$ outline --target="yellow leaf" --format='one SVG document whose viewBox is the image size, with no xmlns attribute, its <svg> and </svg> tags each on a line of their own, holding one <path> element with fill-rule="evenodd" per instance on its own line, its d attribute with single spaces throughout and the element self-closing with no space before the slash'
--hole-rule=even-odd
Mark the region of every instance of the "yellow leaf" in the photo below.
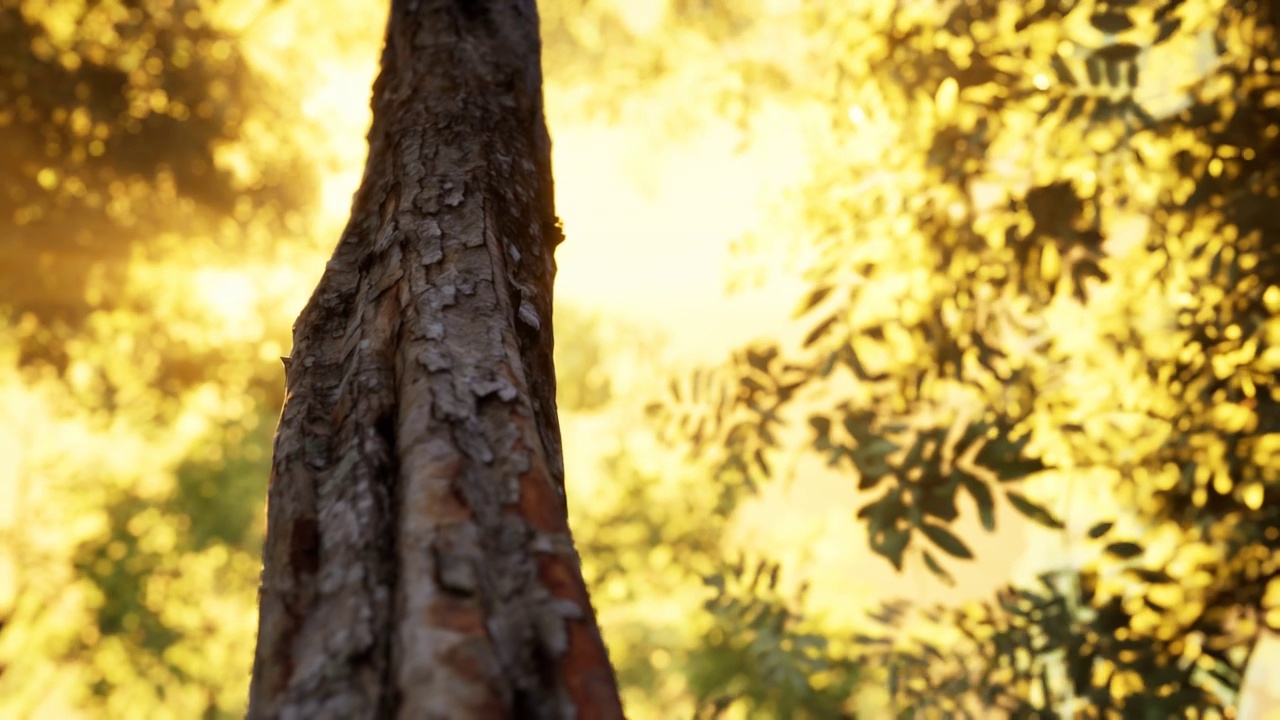
<svg viewBox="0 0 1280 720">
<path fill-rule="evenodd" d="M 1243 488 L 1241 495 L 1242 500 L 1249 509 L 1254 510 L 1258 510 L 1262 505 L 1264 498 L 1264 487 L 1262 483 L 1258 482 L 1254 482 Z"/>
<path fill-rule="evenodd" d="M 948 77 L 940 85 L 935 97 L 935 109 L 938 116 L 943 117 L 949 116 L 953 114 L 957 105 L 958 93 L 958 83 L 954 78 Z"/>
</svg>

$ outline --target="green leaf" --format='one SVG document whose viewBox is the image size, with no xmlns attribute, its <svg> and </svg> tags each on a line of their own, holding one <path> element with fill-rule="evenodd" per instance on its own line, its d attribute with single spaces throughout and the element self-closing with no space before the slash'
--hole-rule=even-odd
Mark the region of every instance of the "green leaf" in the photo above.
<svg viewBox="0 0 1280 720">
<path fill-rule="evenodd" d="M 821 416 L 810 416 L 808 420 L 809 423 L 819 437 L 828 437 L 830 433 L 831 422 L 829 418 Z"/>
<path fill-rule="evenodd" d="M 1083 95 L 1076 95 L 1073 98 L 1066 112 L 1067 118 L 1072 121 L 1078 119 L 1081 115 L 1087 102 L 1087 98 Z M 1089 73 L 1091 83 L 1093 83 L 1094 70 Z M 1094 66 L 1091 62 L 1086 64 L 1086 68 L 1093 68 Z"/>
<path fill-rule="evenodd" d="M 832 290 L 832 286 L 820 286 L 810 293 L 803 302 L 799 310 L 796 314 L 797 317 L 802 315 L 815 306 L 828 296 Z"/>
<path fill-rule="evenodd" d="M 1099 523 L 1090 528 L 1087 535 L 1092 539 L 1097 539 L 1109 532 L 1114 525 L 1114 522 L 1107 521 Z"/>
<path fill-rule="evenodd" d="M 875 380 L 865 368 L 850 344 L 841 350 L 843 351 L 834 354 L 833 357 L 839 359 L 843 359 L 857 378 L 861 380 Z"/>
<path fill-rule="evenodd" d="M 1158 6 L 1153 14 L 1152 19 L 1157 22 L 1161 22 L 1166 20 L 1184 4 L 1185 0 L 1167 0 Z"/>
<path fill-rule="evenodd" d="M 921 464 L 924 457 L 925 446 L 928 438 L 921 433 L 915 440 L 904 459 L 901 467 L 905 470 L 913 468 Z"/>
<path fill-rule="evenodd" d="M 847 411 L 842 421 L 843 428 L 860 444 L 869 443 L 878 438 L 869 429 L 875 418 L 874 413 L 863 411 Z M 885 429 L 892 432 L 890 428 Z"/>
<path fill-rule="evenodd" d="M 1182 22 L 1182 18 L 1174 18 L 1161 23 L 1156 38 L 1151 42 L 1152 46 L 1161 44 L 1167 41 L 1181 26 Z"/>
<path fill-rule="evenodd" d="M 878 537 L 887 532 L 894 532 L 899 519 L 903 518 L 905 514 L 905 508 L 902 498 L 902 488 L 890 488 L 877 500 L 870 503 L 859 510 L 857 517 L 868 519 L 868 532 L 874 546 Z"/>
<path fill-rule="evenodd" d="M 1075 84 L 1075 79 L 1074 75 L 1061 57 L 1055 53 L 1051 59 L 1051 65 L 1059 82 L 1065 85 L 1071 86 Z"/>
<path fill-rule="evenodd" d="M 949 586 L 955 586 L 955 578 L 941 566 L 929 551 L 923 551 L 923 557 L 926 565 L 931 572 Z"/>
<path fill-rule="evenodd" d="M 858 467 L 859 479 L 858 489 L 862 490 L 873 489 L 882 480 L 893 473 L 889 465 L 882 460 L 876 462 L 872 462 Z"/>
<path fill-rule="evenodd" d="M 802 343 L 802 348 L 808 348 L 823 336 L 831 327 L 837 319 L 837 315 L 833 314 L 823 320 L 808 333 Z"/>
<path fill-rule="evenodd" d="M 1041 459 L 1026 457 L 1022 454 L 1030 439 L 1025 436 L 1017 440 L 1010 440 L 1005 434 L 988 441 L 978 452 L 976 456 L 977 463 L 995 473 L 1001 482 L 1008 482 L 1021 479 L 1046 468 Z"/>
<path fill-rule="evenodd" d="M 748 376 L 745 376 L 740 379 L 740 385 L 749 391 L 749 395 L 753 395 L 758 393 L 763 394 L 767 392 L 766 387 L 758 381 L 753 378 Z"/>
<path fill-rule="evenodd" d="M 861 445 L 850 454 L 856 464 L 861 468 L 863 464 L 876 459 L 882 459 L 887 455 L 899 449 L 898 445 L 884 438 L 877 438 L 869 442 Z"/>
<path fill-rule="evenodd" d="M 785 402 L 789 400 L 797 390 L 805 385 L 805 381 L 800 381 L 778 386 L 776 393 L 777 397 L 780 402 Z"/>
<path fill-rule="evenodd" d="M 995 527 L 994 500 L 991 491 L 983 481 L 956 470 L 953 475 L 958 474 L 960 481 L 975 501 L 983 527 L 989 532 L 994 531 Z"/>
<path fill-rule="evenodd" d="M 883 539 L 877 542 L 873 536 L 871 546 L 873 551 L 889 560 L 897 570 L 902 571 L 903 554 L 910 537 L 910 530 L 885 529 L 883 533 Z"/>
<path fill-rule="evenodd" d="M 769 362 L 772 358 L 773 354 L 766 350 L 762 351 L 754 348 L 747 350 L 746 358 L 749 365 L 753 368 L 765 374 L 769 374 Z"/>
<path fill-rule="evenodd" d="M 827 355 L 818 369 L 818 377 L 825 378 L 829 376 L 840 358 L 840 352 L 834 352 Z"/>
<path fill-rule="evenodd" d="M 1108 83 L 1110 87 L 1114 88 L 1120 86 L 1121 70 L 1121 64 L 1118 62 L 1105 62 Z"/>
<path fill-rule="evenodd" d="M 930 487 L 920 500 L 920 506 L 924 513 L 928 514 L 948 523 L 954 521 L 958 516 L 958 509 L 956 505 L 956 499 L 958 484 L 954 479 L 941 485 Z"/>
<path fill-rule="evenodd" d="M 1110 10 L 1112 11 L 1097 12 L 1090 19 L 1090 23 L 1099 31 L 1111 34 L 1118 34 L 1133 27 L 1133 23 L 1128 14 L 1121 11 Z"/>
<path fill-rule="evenodd" d="M 940 548 L 955 557 L 962 559 L 973 559 L 973 553 L 960 539 L 949 530 L 941 526 L 928 523 L 921 523 L 920 528 L 929 539 Z"/>
<path fill-rule="evenodd" d="M 1027 518 L 1043 526 L 1055 529 L 1064 529 L 1064 524 L 1043 507 L 1029 500 L 1021 494 L 1014 491 L 1007 491 L 1006 496 L 1014 507 Z"/>
<path fill-rule="evenodd" d="M 1173 578 L 1166 572 L 1162 570 L 1155 570 L 1143 568 L 1131 568 L 1127 572 L 1150 584 L 1160 584 L 1173 582 Z"/>
<path fill-rule="evenodd" d="M 762 449 L 758 448 L 753 452 L 753 457 L 762 474 L 766 477 L 770 477 L 772 474 L 771 469 L 765 457 Z"/>
<path fill-rule="evenodd" d="M 1142 547 L 1138 544 L 1133 542 L 1124 541 L 1110 544 L 1105 549 L 1107 553 L 1121 559 L 1128 559 L 1140 555 L 1144 552 Z"/>
<path fill-rule="evenodd" d="M 885 647 L 891 645 L 892 641 L 887 638 L 879 638 L 861 633 L 856 633 L 852 635 L 852 641 L 856 644 L 877 647 Z"/>
<path fill-rule="evenodd" d="M 1101 83 L 1103 61 L 1095 55 L 1087 58 L 1085 62 L 1089 84 L 1096 87 Z"/>
</svg>

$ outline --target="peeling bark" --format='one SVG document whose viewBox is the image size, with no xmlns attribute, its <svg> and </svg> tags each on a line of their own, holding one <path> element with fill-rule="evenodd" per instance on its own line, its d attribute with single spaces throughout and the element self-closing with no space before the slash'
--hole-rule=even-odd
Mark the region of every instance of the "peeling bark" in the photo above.
<svg viewBox="0 0 1280 720">
<path fill-rule="evenodd" d="M 549 141 L 543 115 L 537 15 L 534 0 L 393 0 L 380 76 L 374 86 L 369 159 L 346 229 L 311 300 L 294 326 L 294 349 L 286 370 L 287 396 L 276 439 L 270 486 L 258 639 L 248 712 L 250 718 L 622 718 L 616 685 L 594 617 L 567 524 L 552 356 L 553 249 L 561 238 L 553 207 Z"/>
</svg>

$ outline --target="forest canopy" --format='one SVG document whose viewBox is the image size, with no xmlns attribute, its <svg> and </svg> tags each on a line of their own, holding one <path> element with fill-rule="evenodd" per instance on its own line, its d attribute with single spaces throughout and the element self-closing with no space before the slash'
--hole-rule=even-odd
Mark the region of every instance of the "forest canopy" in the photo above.
<svg viewBox="0 0 1280 720">
<path fill-rule="evenodd" d="M 1278 5 L 1260 0 L 696 1 L 551 0 L 539 3 L 559 208 L 565 223 L 556 323 L 559 393 L 573 534 L 632 717 L 1264 717 L 1268 645 L 1280 629 L 1280 218 Z M 387 10 L 345 0 L 0 0 L 0 681 L 0 715 L 7 717 L 240 717 L 247 699 L 271 439 L 280 406 L 290 327 L 339 235 L 362 167 L 369 95 Z"/>
</svg>

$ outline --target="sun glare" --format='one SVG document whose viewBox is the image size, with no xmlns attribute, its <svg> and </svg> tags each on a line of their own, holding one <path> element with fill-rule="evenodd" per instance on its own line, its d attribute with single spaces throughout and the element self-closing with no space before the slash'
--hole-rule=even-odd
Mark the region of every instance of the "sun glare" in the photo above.
<svg viewBox="0 0 1280 720">
<path fill-rule="evenodd" d="M 211 311 L 212 315 L 226 327 L 247 323 L 252 318 L 260 299 L 254 284 L 244 271 L 236 269 L 201 268 L 192 273 L 191 287 L 205 308 Z"/>
<path fill-rule="evenodd" d="M 569 120 L 553 125 L 557 207 L 565 225 L 566 241 L 558 250 L 557 300 L 601 307 L 661 332 L 681 356 L 708 359 L 724 349 L 764 334 L 786 330 L 794 284 L 778 275 L 767 289 L 727 297 L 724 270 L 731 241 L 758 229 L 766 216 L 782 207 L 786 192 L 807 177 L 809 158 L 803 128 L 812 118 L 802 109 L 775 107 L 762 114 L 763 127 L 744 148 L 740 129 L 722 121 L 710 123 L 681 142 L 660 142 L 642 123 L 586 124 Z M 773 238 L 768 249 L 779 255 L 789 248 L 788 238 Z"/>
<path fill-rule="evenodd" d="M 1020 500 L 1063 516 L 1073 539 L 1124 507 L 1194 486 L 1193 504 L 1239 502 L 1239 517 L 1266 512 L 1273 477 L 1234 479 L 1232 464 L 1275 471 L 1275 431 L 1232 457 L 1225 439 L 1255 432 L 1279 355 L 1280 324 L 1250 338 L 1249 317 L 1212 324 L 1258 284 L 1227 288 L 1214 274 L 1264 272 L 1260 233 L 1239 228 L 1196 172 L 1230 186 L 1259 154 L 1245 142 L 1206 144 L 1174 114 L 1207 97 L 1227 103 L 1242 89 L 1217 82 L 1213 2 L 1184 2 L 1183 32 L 1136 55 L 1133 101 L 1168 133 L 1067 118 L 1079 95 L 1048 121 L 1047 99 L 1067 85 L 1050 59 L 1081 64 L 1085 46 L 1047 34 L 1013 40 L 1014 2 L 952 34 L 933 16 L 975 3 L 592 0 L 538 4 L 544 20 L 545 91 L 557 209 L 567 240 L 556 249 L 556 346 L 568 500 L 611 651 L 626 664 L 629 712 L 641 719 L 694 714 L 689 666 L 729 662 L 679 654 L 710 636 L 736 641 L 704 607 L 719 576 L 689 558 L 770 557 L 787 568 L 777 591 L 803 600 L 829 634 L 866 625 L 866 608 L 889 597 L 958 602 L 1057 567 L 1084 568 L 1102 551 L 1025 520 Z M 35 267 L 23 288 L 50 301 L 0 333 L 0 716 L 199 716 L 205 709 L 241 713 L 250 671 L 266 486 L 292 326 L 342 235 L 365 167 L 371 99 L 388 0 L 21 1 L 12 10 L 40 26 L 14 92 L 54 78 L 65 96 L 39 123 L 26 95 L 0 110 L 0 132 L 36 128 L 0 150 L 14 153 L 13 228 L 53 228 L 28 255 L 0 256 Z M 671 441 L 644 418 L 662 396 L 693 405 L 718 391 L 757 414 L 729 423 L 764 444 L 750 468 L 708 469 L 720 453 L 751 454 L 697 420 Z M 928 470 L 955 493 L 982 452 L 1020 472 L 1044 461 L 1025 483 L 979 468 L 1004 484 L 949 507 L 905 469 L 889 492 L 876 470 L 937 449 Z M 1116 530 L 1147 537 L 1146 553 L 1207 587 L 1221 547 L 1172 523 L 1152 529 L 1129 517 Z M 950 532 L 922 521 L 931 512 L 958 527 L 948 588 L 920 561 L 923 535 L 915 534 L 904 570 L 867 547 L 910 524 L 943 548 Z M 1116 564 L 1102 580 L 1147 632 L 1160 624 Z M 776 418 L 753 404 L 764 386 L 795 371 L 814 376 L 787 388 Z M 76 75 L 121 48 L 103 75 L 122 87 L 107 103 Z M 1184 405 L 1189 367 L 1222 386 L 1192 414 Z M 883 497 L 901 512 L 876 528 L 857 516 Z M 743 349 L 755 340 L 776 343 L 784 370 Z M 1198 609 L 1172 584 L 1159 590 L 1180 617 Z M 1280 287 L 1259 291 L 1259 316 L 1280 314 Z M 139 16 L 153 23 L 140 39 L 120 34 Z M 1148 463 L 1167 445 L 1192 460 Z M 963 429 L 927 437 L 927 421 Z M 1085 12 L 1072 33 L 1107 19 Z M 735 481 L 747 499 L 723 503 Z M 1192 419 L 1210 430 L 1183 435 Z"/>
</svg>

